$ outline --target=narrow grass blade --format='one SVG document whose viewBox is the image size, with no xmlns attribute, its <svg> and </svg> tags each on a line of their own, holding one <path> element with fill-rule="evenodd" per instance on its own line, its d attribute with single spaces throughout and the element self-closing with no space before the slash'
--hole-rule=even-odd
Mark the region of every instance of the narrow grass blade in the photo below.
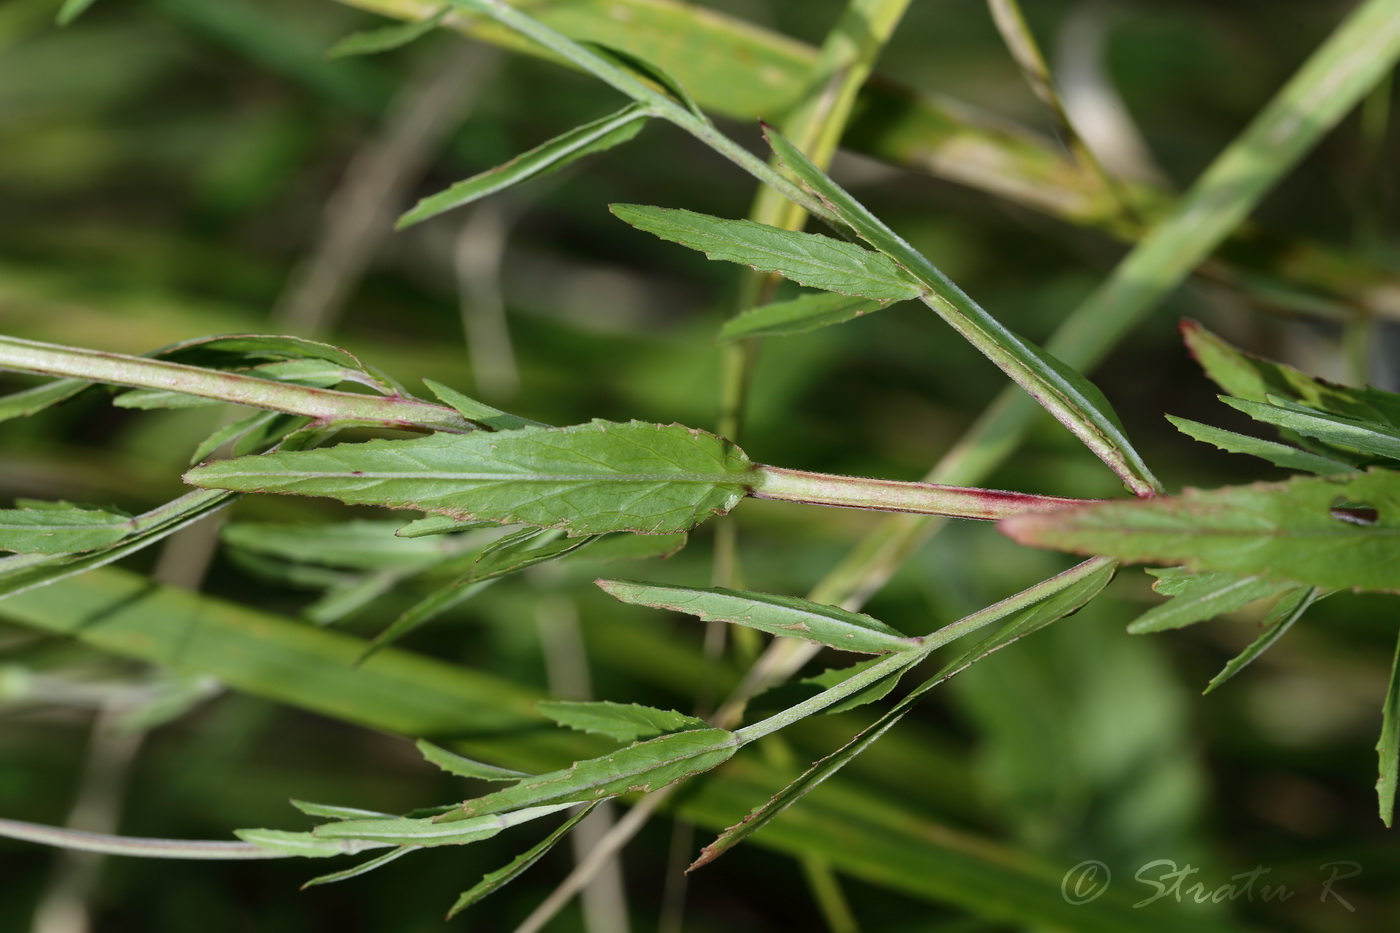
<svg viewBox="0 0 1400 933">
<path fill-rule="evenodd" d="M 852 243 L 821 235 L 791 231 L 743 220 L 727 220 L 685 210 L 615 203 L 610 209 L 617 217 L 637 228 L 705 253 L 709 258 L 740 263 L 762 272 L 776 273 L 801 284 L 854 297 L 888 301 L 918 297 L 921 288 L 893 260 Z"/>
<path fill-rule="evenodd" d="M 1194 577 L 1191 583 L 1172 594 L 1168 601 L 1149 610 L 1128 625 L 1127 632 L 1134 634 L 1147 634 L 1185 627 L 1236 610 L 1261 599 L 1278 597 L 1300 588 L 1295 584 L 1272 581 L 1256 576 L 1240 576 L 1228 573 L 1208 573 Z"/>
<path fill-rule="evenodd" d="M 710 728 L 705 721 L 679 712 L 634 704 L 621 704 L 612 702 L 554 701 L 542 701 L 536 704 L 537 710 L 560 725 L 580 731 L 604 735 L 622 742 L 634 742 L 667 733 Z"/>
<path fill-rule="evenodd" d="M 93 384 L 81 379 L 57 379 L 32 388 L 0 397 L 0 421 L 31 415 L 74 397 Z"/>
<path fill-rule="evenodd" d="M 752 628 L 771 634 L 797 638 L 847 651 L 878 654 L 916 650 L 922 645 L 922 639 L 910 637 L 868 615 L 792 597 L 719 588 L 702 589 L 614 580 L 598 580 L 598 585 L 606 592 L 625 603 L 675 611 L 695 616 L 703 621 L 724 621 Z"/>
<path fill-rule="evenodd" d="M 635 137 L 651 114 L 644 106 L 630 105 L 611 115 L 576 128 L 524 153 L 507 163 L 471 177 L 421 201 L 397 220 L 396 228 L 400 230 L 528 180 L 557 171 L 590 154 L 617 146 Z"/>
<path fill-rule="evenodd" d="M 517 857 L 503 868 L 488 874 L 476 885 L 462 894 L 450 909 L 447 915 L 448 920 L 503 887 L 530 868 L 579 823 L 593 811 L 597 803 L 586 805 L 542 841 Z"/>
<path fill-rule="evenodd" d="M 330 60 L 352 56 L 377 54 L 400 48 L 413 42 L 437 28 L 450 11 L 450 7 L 445 6 L 430 16 L 417 22 L 402 23 L 352 34 L 340 40 L 327 51 L 326 58 Z"/>
<path fill-rule="evenodd" d="M 908 708 L 883 716 L 873 725 L 856 736 L 851 742 L 815 763 L 761 806 L 753 810 L 740 822 L 725 829 L 715 841 L 704 847 L 699 855 L 685 871 L 689 873 L 713 861 L 754 833 L 763 828 L 780 814 L 876 742 L 907 713 Z"/>
<path fill-rule="evenodd" d="M 487 764 L 463 757 L 432 744 L 424 740 L 419 740 L 416 747 L 426 760 L 444 771 L 458 776 L 488 781 L 514 781 L 531 776 L 525 772 L 516 771 Z"/>
<path fill-rule="evenodd" d="M 1182 564 L 1194 571 L 1220 571 L 1241 575 L 1257 575 L 1276 582 L 1295 582 L 1323 588 L 1400 592 L 1400 473 L 1374 468 L 1366 473 L 1321 477 L 1299 477 L 1280 483 L 1263 483 L 1205 491 L 1188 489 L 1180 496 L 1147 501 L 1102 503 L 1058 512 L 1018 516 L 1002 521 L 1001 530 L 1020 543 L 1086 554 L 1099 554 L 1125 561 Z"/>
<path fill-rule="evenodd" d="M 1365 421 L 1340 415 L 1313 411 L 1305 407 L 1291 404 L 1271 394 L 1269 403 L 1261 403 L 1225 396 L 1220 397 L 1229 406 L 1243 412 L 1256 420 L 1320 440 L 1328 444 L 1352 449 L 1369 455 L 1400 461 L 1400 430 L 1371 421 Z"/>
<path fill-rule="evenodd" d="M 0 509 L 0 550 L 29 554 L 51 555 L 95 550 L 111 546 L 137 531 L 137 524 L 130 515 L 74 506 L 67 503 L 47 503 L 42 508 Z"/>
<path fill-rule="evenodd" d="M 1196 440 L 1211 444 L 1225 451 L 1258 457 L 1284 469 L 1321 475 L 1354 472 L 1355 468 L 1349 464 L 1286 445 L 1240 434 L 1183 418 L 1167 415 L 1167 420 L 1180 431 Z"/>
<path fill-rule="evenodd" d="M 1392 824 L 1397 784 L 1397 773 L 1400 769 L 1400 643 L 1398 643 L 1382 713 L 1382 732 L 1376 748 L 1379 758 L 1379 774 L 1377 789 L 1380 817 L 1388 829 Z"/>
<path fill-rule="evenodd" d="M 307 451 L 281 452 L 212 463 L 184 474 L 193 485 L 238 490 L 332 497 L 344 502 L 434 512 L 460 519 L 559 528 L 574 536 L 623 530 L 651 534 L 684 531 L 732 508 L 746 493 L 753 465 L 734 445 L 714 435 L 680 426 L 599 422 L 558 429 L 530 428 L 495 433 L 443 434 L 406 441 L 377 440 Z"/>
<path fill-rule="evenodd" d="M 1160 486 L 1132 447 L 1106 398 L 1087 379 L 1046 351 L 1010 332 L 922 255 L 813 164 L 795 147 L 770 127 L 765 135 L 779 157 L 807 188 L 860 237 L 895 262 L 922 286 L 919 297 L 1093 451 L 1138 495 L 1149 496 L 1161 490 Z"/>
<path fill-rule="evenodd" d="M 1226 665 L 1209 683 L 1202 694 L 1208 694 L 1219 687 L 1257 658 L 1281 638 L 1312 604 L 1328 594 L 1316 588 L 1307 587 L 1298 589 L 1284 596 L 1270 611 L 1262 623 L 1263 631 L 1256 639 Z"/>
<path fill-rule="evenodd" d="M 635 744 L 600 758 L 578 761 L 568 768 L 523 780 L 515 786 L 464 802 L 459 808 L 437 818 L 440 823 L 451 823 L 522 808 L 588 802 L 629 792 L 649 792 L 686 777 L 712 769 L 732 757 L 740 744 L 739 736 L 727 730 L 707 728 L 669 734 Z"/>
<path fill-rule="evenodd" d="M 836 293 L 812 293 L 787 301 L 769 304 L 748 310 L 726 322 L 720 330 L 719 339 L 726 341 L 757 337 L 789 336 L 808 332 L 823 327 L 843 323 L 887 306 L 888 302 L 852 297 Z"/>
<path fill-rule="evenodd" d="M 161 839 L 122 836 L 77 830 L 8 819 L 0 819 L 0 836 L 64 849 L 110 855 L 156 858 L 211 860 L 241 860 L 285 857 L 285 853 L 272 852 L 246 842 Z"/>
<path fill-rule="evenodd" d="M 410 845 L 405 845 L 365 861 L 354 867 L 337 872 L 321 875 L 307 881 L 301 886 L 302 890 L 313 887 L 345 880 L 362 875 L 391 862 L 422 847 Z"/>
</svg>

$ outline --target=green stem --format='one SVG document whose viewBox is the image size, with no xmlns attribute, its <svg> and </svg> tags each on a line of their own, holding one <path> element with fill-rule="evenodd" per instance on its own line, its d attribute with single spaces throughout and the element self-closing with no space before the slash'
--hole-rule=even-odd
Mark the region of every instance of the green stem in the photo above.
<svg viewBox="0 0 1400 933">
<path fill-rule="evenodd" d="M 234 841 L 181 840 L 129 837 L 76 830 L 8 819 L 0 819 L 0 836 L 71 850 L 112 855 L 180 859 L 239 860 L 285 858 L 290 855 L 249 843 Z"/>
<path fill-rule="evenodd" d="M 293 385 L 255 377 L 148 358 L 49 344 L 0 335 L 0 370 L 89 380 L 99 383 L 170 391 L 308 417 L 321 422 L 345 421 L 367 423 L 402 429 L 427 429 L 460 433 L 474 429 L 474 425 L 450 408 L 409 398 L 361 394 Z"/>
<path fill-rule="evenodd" d="M 906 482 L 818 473 L 759 465 L 750 495 L 756 498 L 774 499 L 808 504 L 986 520 L 998 520 L 1022 513 L 1060 510 L 1099 501 L 914 482 Z"/>
</svg>

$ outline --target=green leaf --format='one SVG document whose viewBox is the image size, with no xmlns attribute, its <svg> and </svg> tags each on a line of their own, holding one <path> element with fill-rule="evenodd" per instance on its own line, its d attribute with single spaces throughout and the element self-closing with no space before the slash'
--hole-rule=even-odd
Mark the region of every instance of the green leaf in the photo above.
<svg viewBox="0 0 1400 933">
<path fill-rule="evenodd" d="M 750 309 L 724 323 L 719 334 L 719 340 L 732 340 L 754 337 L 786 336 L 804 333 L 823 327 L 842 323 L 887 306 L 889 302 L 857 298 L 835 293 L 824 292 L 805 294 L 793 300 L 774 303 Z"/>
<path fill-rule="evenodd" d="M 306 451 L 279 452 L 212 463 L 189 471 L 184 478 L 193 485 L 236 490 L 333 497 L 344 502 L 434 512 L 457 518 L 558 528 L 573 536 L 623 530 L 651 534 L 686 531 L 715 514 L 724 514 L 745 496 L 753 468 L 747 457 L 727 439 L 681 426 L 597 421 L 565 428 L 529 428 L 495 433 L 441 434 L 414 440 L 379 440 Z"/>
<path fill-rule="evenodd" d="M 1285 469 L 1322 475 L 1328 475 L 1355 471 L 1355 466 L 1286 445 L 1240 434 L 1167 414 L 1167 420 L 1179 430 L 1196 440 L 1211 444 L 1225 451 L 1258 457 Z"/>
<path fill-rule="evenodd" d="M 50 555 L 94 550 L 111 546 L 135 532 L 136 528 L 130 515 L 102 510 L 82 508 L 65 503 L 51 503 L 43 507 L 0 510 L 0 549 L 27 554 L 43 554 Z"/>
<path fill-rule="evenodd" d="M 702 849 L 700 856 L 685 870 L 689 873 L 711 862 L 769 823 L 780 814 L 876 742 L 908 712 L 907 708 L 881 717 L 875 724 L 863 731 L 843 747 L 816 762 L 801 775 L 760 806 L 751 811 L 740 823 L 729 826 L 714 841 Z"/>
<path fill-rule="evenodd" d="M 684 532 L 665 535 L 640 535 L 624 533 L 603 535 L 586 550 L 569 555 L 570 564 L 597 564 L 624 561 L 637 561 L 657 558 L 666 559 L 679 551 L 687 545 L 688 537 Z"/>
<path fill-rule="evenodd" d="M 430 847 L 467 844 L 493 837 L 505 829 L 566 809 L 572 804 L 556 803 L 549 805 L 519 808 L 507 813 L 494 813 L 448 822 L 427 818 L 402 817 L 383 819 L 348 820 L 318 826 L 311 833 L 318 840 L 352 840 L 380 845 L 390 844 Z"/>
<path fill-rule="evenodd" d="M 1105 462 L 1139 495 L 1149 495 L 1161 487 L 1132 447 L 1107 400 L 1085 377 L 1046 351 L 1010 332 L 935 266 L 811 162 L 800 150 L 771 128 L 765 127 L 766 136 L 778 157 L 804 186 L 865 241 L 904 270 L 907 280 L 917 283 L 918 296 Z"/>
<path fill-rule="evenodd" d="M 1218 688 L 1277 642 L 1314 602 L 1328 594 L 1315 588 L 1299 588 L 1281 598 L 1261 623 L 1263 632 L 1211 680 L 1203 692 L 1207 694 Z"/>
<path fill-rule="evenodd" d="M 56 19 L 57 24 L 61 26 L 67 26 L 91 6 L 94 0 L 64 0 L 63 4 L 58 13 Z"/>
<path fill-rule="evenodd" d="M 572 538 L 557 537 L 558 532 L 546 532 L 551 537 L 542 544 L 533 539 L 540 535 L 535 534 L 506 545 L 488 547 L 464 574 L 417 603 L 401 615 L 372 641 L 362 660 L 481 591 L 490 581 L 519 572 L 533 566 L 558 559 L 591 545 L 599 536 Z"/>
<path fill-rule="evenodd" d="M 596 804 L 588 804 L 539 843 L 517 857 L 503 868 L 488 874 L 476 885 L 462 894 L 446 914 L 449 919 L 493 893 L 517 877 L 533 865 L 581 821 L 591 813 Z"/>
<path fill-rule="evenodd" d="M 635 137 L 651 114 L 645 107 L 632 104 L 609 116 L 578 127 L 552 139 L 497 167 L 473 176 L 421 201 L 397 220 L 396 229 L 400 230 L 528 180 L 555 172 L 588 155 L 620 145 Z"/>
<path fill-rule="evenodd" d="M 507 413 L 471 398 L 447 386 L 425 377 L 422 382 L 444 403 L 455 409 L 466 418 L 483 427 L 493 431 L 514 430 L 529 426 L 548 427 L 542 423 Z"/>
<path fill-rule="evenodd" d="M 452 539 L 407 539 L 396 535 L 398 522 L 359 519 L 346 522 L 310 523 L 232 522 L 220 528 L 220 537 L 228 545 L 254 553 L 296 562 L 367 571 L 389 569 L 416 569 L 461 552 Z"/>
<path fill-rule="evenodd" d="M 238 838 L 270 851 L 286 855 L 313 858 L 321 858 L 355 853 L 369 849 L 384 847 L 387 843 L 345 839 L 320 839 L 310 833 L 260 829 L 241 829 L 234 832 Z"/>
<path fill-rule="evenodd" d="M 461 532 L 484 527 L 492 523 L 469 521 L 463 521 L 440 515 L 429 515 L 411 522 L 398 528 L 395 532 L 396 537 L 411 538 Z"/>
<path fill-rule="evenodd" d="M 1270 395 L 1268 404 L 1223 396 L 1220 400 L 1257 420 L 1296 432 L 1325 442 L 1374 456 L 1400 461 L 1400 429 L 1389 427 L 1374 421 L 1358 419 L 1336 414 L 1320 412 L 1284 401 L 1277 396 Z"/>
<path fill-rule="evenodd" d="M 0 596 L 10 596 L 111 563 L 147 546 L 221 508 L 236 497 L 224 492 L 202 491 L 185 495 L 141 515 L 126 520 L 133 525 L 126 535 L 113 544 L 86 552 L 66 552 L 54 554 L 19 554 L 0 558 Z"/>
<path fill-rule="evenodd" d="M 867 615 L 794 597 L 712 588 L 701 589 L 600 579 L 597 584 L 606 592 L 625 603 L 682 612 L 706 621 L 723 621 L 746 626 L 771 634 L 797 638 L 847 651 L 879 654 L 912 650 L 921 647 L 922 639 L 908 636 Z"/>
<path fill-rule="evenodd" d="M 697 729 L 706 729 L 710 726 L 703 720 L 671 710 L 666 710 L 634 704 L 622 704 L 610 702 L 558 701 L 541 701 L 535 705 L 538 711 L 561 725 L 580 731 L 606 735 L 619 741 L 633 742 L 662 734 Z"/>
<path fill-rule="evenodd" d="M 1057 512 L 1021 515 L 1001 521 L 1001 530 L 1022 544 L 1088 554 L 1101 554 L 1125 561 L 1182 564 L 1196 572 L 1219 571 L 1333 589 L 1400 591 L 1400 473 L 1374 468 L 1367 473 L 1317 477 L 1299 477 L 1280 483 L 1264 483 L 1206 491 L 1191 489 L 1176 497 L 1086 505 Z"/>
<path fill-rule="evenodd" d="M 367 860 L 354 867 L 337 872 L 330 873 L 315 877 L 306 882 L 301 886 L 302 890 L 312 887 L 345 880 L 362 875 L 397 859 L 422 847 L 406 845 Z"/>
<path fill-rule="evenodd" d="M 32 388 L 0 397 L 0 421 L 31 415 L 75 396 L 93 384 L 85 380 L 73 379 L 57 379 Z"/>
<path fill-rule="evenodd" d="M 392 815 L 375 811 L 332 805 L 323 804 L 307 801 L 292 799 L 291 804 L 300 811 L 311 816 L 340 820 L 379 817 L 389 817 Z"/>
<path fill-rule="evenodd" d="M 1212 380 L 1230 395 L 1261 404 L 1272 394 L 1314 409 L 1353 418 L 1400 426 L 1400 395 L 1372 388 L 1358 389 L 1315 378 L 1294 368 L 1243 352 L 1194 321 L 1186 320 L 1180 324 L 1184 340 L 1198 363 Z"/>
<path fill-rule="evenodd" d="M 1149 610 L 1128 625 L 1127 631 L 1134 634 L 1150 633 L 1183 627 L 1234 611 L 1260 599 L 1278 597 L 1298 588 L 1296 584 L 1273 581 L 1256 576 L 1241 576 L 1230 573 L 1215 572 L 1191 576 L 1190 582 L 1172 591 L 1170 600 Z"/>
<path fill-rule="evenodd" d="M 655 63 L 624 49 L 593 41 L 582 41 L 577 45 L 597 54 L 612 64 L 632 73 L 636 77 L 655 85 L 698 118 L 708 122 L 708 118 L 681 83 Z"/>
<path fill-rule="evenodd" d="M 527 773 L 498 767 L 469 759 L 446 750 L 424 740 L 418 740 L 417 748 L 427 761 L 447 772 L 458 776 L 488 781 L 512 781 L 531 776 Z"/>
<path fill-rule="evenodd" d="M 893 260 L 852 243 L 817 234 L 791 231 L 743 220 L 727 220 L 685 210 L 623 204 L 611 205 L 612 212 L 630 225 L 705 253 L 709 258 L 740 263 L 763 272 L 777 273 L 801 284 L 847 295 L 885 301 L 913 298 L 920 294 L 920 287 Z"/>
<path fill-rule="evenodd" d="M 845 711 L 880 700 L 889 694 L 903 677 L 907 669 L 901 668 L 872 684 L 863 690 L 825 709 L 823 714 L 833 714 Z M 827 670 L 817 675 L 801 680 L 801 684 L 813 685 L 822 689 L 829 689 L 857 674 L 878 662 L 879 658 L 872 658 L 844 668 Z"/>
<path fill-rule="evenodd" d="M 576 762 L 568 768 L 524 780 L 512 787 L 466 801 L 457 809 L 437 818 L 443 822 L 456 821 L 528 807 L 588 802 L 629 792 L 650 792 L 686 777 L 709 770 L 728 760 L 739 747 L 739 736 L 727 730 L 707 728 L 669 734 L 635 744 L 601 757 Z"/>
<path fill-rule="evenodd" d="M 376 54 L 400 48 L 435 30 L 450 11 L 450 7 L 445 6 L 432 15 L 416 22 L 398 23 L 377 29 L 358 32 L 341 39 L 326 52 L 326 59 L 331 60 L 349 56 Z"/>
<path fill-rule="evenodd" d="M 1400 768 L 1400 643 L 1398 643 L 1382 713 L 1382 726 L 1381 735 L 1376 747 L 1379 758 L 1379 775 L 1377 786 L 1380 818 L 1388 829 L 1392 825 L 1397 783 L 1397 772 Z"/>
</svg>

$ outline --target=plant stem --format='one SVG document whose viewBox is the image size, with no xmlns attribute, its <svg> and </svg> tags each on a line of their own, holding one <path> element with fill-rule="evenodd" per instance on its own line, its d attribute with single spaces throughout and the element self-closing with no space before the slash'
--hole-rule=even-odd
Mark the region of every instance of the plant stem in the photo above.
<svg viewBox="0 0 1400 933">
<path fill-rule="evenodd" d="M 773 499 L 819 505 L 986 520 L 997 520 L 1022 513 L 1060 510 L 1099 501 L 915 482 L 906 482 L 818 473 L 760 465 L 751 495 L 756 498 Z"/>
<path fill-rule="evenodd" d="M 460 433 L 475 429 L 473 424 L 450 408 L 410 398 L 372 395 L 305 387 L 244 375 L 142 357 L 84 349 L 0 336 L 0 370 L 85 379 L 100 383 L 171 391 L 312 418 L 321 422 L 361 422 L 402 429 L 426 429 Z"/>
</svg>

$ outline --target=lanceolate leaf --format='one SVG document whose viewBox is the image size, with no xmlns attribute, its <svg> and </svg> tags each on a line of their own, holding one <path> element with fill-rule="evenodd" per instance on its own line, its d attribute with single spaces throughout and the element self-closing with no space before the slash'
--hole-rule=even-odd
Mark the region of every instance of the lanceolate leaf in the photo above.
<svg viewBox="0 0 1400 933">
<path fill-rule="evenodd" d="M 372 30 L 352 34 L 339 41 L 326 52 L 327 59 L 334 59 L 348 56 L 377 54 L 399 48 L 411 43 L 435 29 L 451 9 L 445 6 L 434 14 L 418 22 L 400 23 Z"/>
<path fill-rule="evenodd" d="M 0 397 L 0 421 L 31 415 L 75 396 L 93 384 L 87 381 L 76 379 L 57 379 L 32 388 Z"/>
<path fill-rule="evenodd" d="M 535 705 L 538 711 L 561 725 L 581 731 L 606 735 L 619 741 L 632 742 L 666 733 L 709 728 L 708 724 L 703 720 L 674 711 L 633 704 L 622 704 L 610 702 L 542 701 Z"/>
<path fill-rule="evenodd" d="M 1174 593 L 1169 601 L 1147 611 L 1128 626 L 1128 632 L 1136 634 L 1149 633 L 1184 627 L 1243 607 L 1257 600 L 1280 596 L 1300 587 L 1296 584 L 1265 579 L 1257 576 L 1240 576 L 1235 574 L 1215 572 L 1200 575 Z"/>
<path fill-rule="evenodd" d="M 437 818 L 441 822 L 456 821 L 528 807 L 592 801 L 633 791 L 649 792 L 686 777 L 712 769 L 730 758 L 739 746 L 739 736 L 727 730 L 707 728 L 669 734 L 633 745 L 602 757 L 577 762 L 569 768 L 527 779 L 512 787 L 464 802 L 461 807 Z"/>
<path fill-rule="evenodd" d="M 1400 592 L 1400 473 L 1375 468 L 1366 473 L 1319 477 L 1298 477 L 1282 483 L 1265 483 L 1206 491 L 1189 489 L 1180 496 L 1146 501 L 1095 504 L 1056 512 L 1016 516 L 1001 522 L 1002 531 L 1023 544 L 1089 554 L 1099 554 L 1125 561 L 1182 564 L 1195 571 L 1220 571 L 1334 589 Z"/>
<path fill-rule="evenodd" d="M 429 378 L 422 381 L 436 394 L 441 401 L 455 409 L 466 418 L 490 430 L 513 430 L 528 426 L 547 426 L 542 423 L 507 413 L 471 398 Z"/>
<path fill-rule="evenodd" d="M 345 880 L 357 877 L 391 862 L 421 847 L 412 845 L 405 845 L 367 860 L 348 869 L 318 876 L 302 884 L 302 890 L 312 887 Z"/>
<path fill-rule="evenodd" d="M 917 295 L 1093 451 L 1139 495 L 1152 495 L 1160 486 L 1129 443 L 1108 401 L 1087 379 L 1040 348 L 1010 332 L 930 262 L 807 159 L 803 153 L 771 128 L 765 132 L 776 154 L 803 185 L 864 240 L 903 269 L 918 286 Z"/>
<path fill-rule="evenodd" d="M 1316 411 L 1280 400 L 1277 396 L 1269 395 L 1270 403 L 1266 404 L 1236 398 L 1222 397 L 1222 401 L 1255 419 L 1323 441 L 1328 444 L 1351 448 L 1373 456 L 1396 460 L 1400 460 L 1400 430 L 1372 421 Z"/>
<path fill-rule="evenodd" d="M 493 893 L 517 877 L 533 865 L 592 811 L 597 804 L 590 804 L 583 808 L 543 840 L 513 860 L 504 868 L 488 874 L 476 885 L 461 895 L 448 912 L 448 919 Z"/>
<path fill-rule="evenodd" d="M 748 310 L 726 322 L 719 333 L 721 341 L 752 337 L 786 336 L 804 333 L 826 326 L 842 323 L 887 306 L 888 302 L 848 296 L 836 293 L 823 292 L 805 294 L 795 299 L 766 305 Z"/>
<path fill-rule="evenodd" d="M 415 818 L 403 817 L 384 819 L 347 820 L 318 826 L 311 834 L 318 840 L 351 840 L 376 845 L 414 845 L 427 847 L 467 844 L 493 837 L 503 830 L 565 809 L 569 804 L 555 803 L 550 805 L 518 808 L 508 813 L 493 813 L 450 822 L 440 822 L 430 818 Z"/>
<path fill-rule="evenodd" d="M 562 429 L 529 428 L 494 433 L 444 434 L 404 441 L 378 440 L 308 451 L 282 452 L 212 463 L 187 472 L 186 479 L 195 485 L 236 490 L 333 497 L 344 502 L 434 512 L 465 520 L 482 520 L 559 528 L 574 536 L 624 530 L 649 534 L 681 532 L 731 508 L 745 495 L 753 465 L 735 445 L 714 435 L 680 426 L 597 421 Z"/>
<path fill-rule="evenodd" d="M 1285 469 L 1322 475 L 1350 472 L 1355 472 L 1355 466 L 1283 444 L 1252 437 L 1203 424 L 1191 420 L 1168 415 L 1167 419 L 1182 432 L 1195 439 L 1215 446 L 1228 452 L 1256 456 Z"/>
<path fill-rule="evenodd" d="M 426 760 L 449 773 L 464 777 L 490 781 L 513 781 L 530 776 L 526 773 L 503 768 L 475 761 L 448 751 L 421 739 L 417 744 L 417 748 Z"/>
<path fill-rule="evenodd" d="M 761 272 L 777 273 L 801 284 L 851 296 L 886 302 L 919 296 L 921 287 L 890 259 L 861 246 L 822 235 L 790 231 L 745 220 L 727 220 L 689 211 L 638 205 L 614 204 L 611 211 L 621 219 L 638 228 L 705 253 L 709 258 L 745 264 Z"/>
<path fill-rule="evenodd" d="M 1245 353 L 1193 321 L 1187 320 L 1180 324 L 1184 340 L 1198 363 L 1212 380 L 1230 395 L 1253 402 L 1264 403 L 1271 394 L 1318 410 L 1353 418 L 1400 425 L 1400 395 L 1372 388 L 1355 388 L 1318 379 L 1291 367 Z"/>
<path fill-rule="evenodd" d="M 910 637 L 867 615 L 793 597 L 717 588 L 701 589 L 601 579 L 597 584 L 606 592 L 625 603 L 683 612 L 705 621 L 724 621 L 742 625 L 772 634 L 797 638 L 849 651 L 878 654 L 918 649 L 923 639 Z"/>
<path fill-rule="evenodd" d="M 0 510 L 0 550 L 29 554 L 54 554 L 89 551 L 110 546 L 136 531 L 136 526 L 131 516 L 94 509 L 87 509 L 62 503 L 53 503 L 60 507 L 25 508 Z"/>
<path fill-rule="evenodd" d="M 633 104 L 611 115 L 576 128 L 522 154 L 509 162 L 469 178 L 421 201 L 397 221 L 397 228 L 402 229 L 530 179 L 556 171 L 589 154 L 611 148 L 635 137 L 651 114 L 646 108 Z"/>
<path fill-rule="evenodd" d="M 1328 594 L 1315 588 L 1297 588 L 1279 600 L 1261 623 L 1264 631 L 1237 656 L 1230 661 L 1210 682 L 1202 693 L 1208 694 L 1226 682 L 1280 639 L 1314 602 Z"/>
</svg>

